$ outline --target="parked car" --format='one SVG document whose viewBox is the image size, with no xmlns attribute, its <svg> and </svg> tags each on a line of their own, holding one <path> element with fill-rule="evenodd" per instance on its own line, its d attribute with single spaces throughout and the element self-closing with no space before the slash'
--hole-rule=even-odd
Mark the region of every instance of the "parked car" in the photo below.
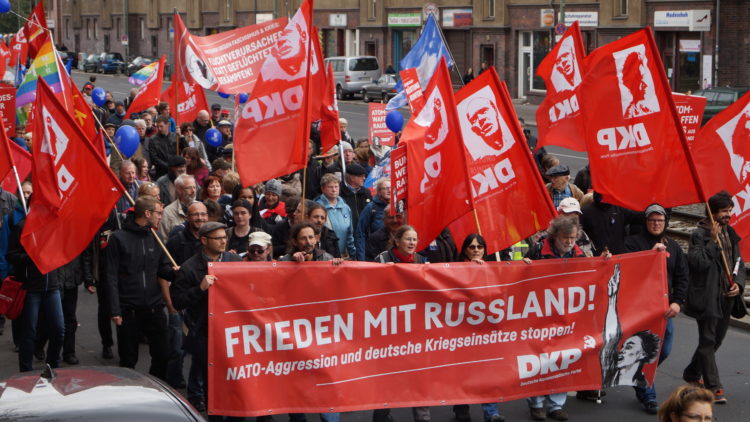
<svg viewBox="0 0 750 422">
<path fill-rule="evenodd" d="M 327 70 L 329 62 L 333 68 L 336 85 L 337 98 L 341 100 L 345 98 L 350 98 L 355 94 L 360 94 L 364 86 L 381 77 L 381 69 L 376 57 L 370 56 L 342 57 L 328 57 L 324 61 Z"/>
<path fill-rule="evenodd" d="M 125 73 L 129 76 L 138 71 L 144 67 L 154 62 L 155 59 L 138 56 L 129 63 L 127 65 Z"/>
<path fill-rule="evenodd" d="M 105 421 L 109 422 L 150 421 L 170 422 L 177 421 L 204 421 L 204 417 L 176 392 L 162 381 L 127 368 L 105 366 L 57 369 L 46 369 L 41 376 L 21 373 L 0 381 L 0 419 L 11 421 Z"/>
<path fill-rule="evenodd" d="M 399 80 L 399 76 L 394 74 L 384 74 L 377 80 L 372 83 L 365 85 L 362 90 L 363 102 L 378 101 L 388 101 L 396 95 L 396 91 L 395 87 Z"/>
<path fill-rule="evenodd" d="M 89 54 L 84 61 L 83 68 L 84 72 L 97 72 L 98 64 L 101 60 L 101 56 L 97 54 Z"/>
<path fill-rule="evenodd" d="M 116 53 L 102 53 L 101 56 L 100 62 L 98 63 L 97 70 L 98 73 L 124 73 L 125 67 L 124 59 L 120 53 L 114 52 Z"/>
<path fill-rule="evenodd" d="M 692 95 L 707 97 L 707 102 L 703 117 L 702 125 L 704 124 L 713 117 L 720 112 L 736 101 L 750 90 L 748 87 L 716 87 L 693 91 Z"/>
<path fill-rule="evenodd" d="M 80 53 L 76 53 L 77 57 L 77 64 L 76 68 L 79 70 L 84 71 L 84 65 L 86 62 L 87 57 L 88 58 L 89 54 L 84 52 L 78 52 Z"/>
<path fill-rule="evenodd" d="M 77 69 L 78 67 L 78 54 L 74 52 L 66 51 L 60 51 L 58 52 L 63 63 L 63 64 L 67 65 L 68 60 L 72 59 L 71 69 Z"/>
</svg>

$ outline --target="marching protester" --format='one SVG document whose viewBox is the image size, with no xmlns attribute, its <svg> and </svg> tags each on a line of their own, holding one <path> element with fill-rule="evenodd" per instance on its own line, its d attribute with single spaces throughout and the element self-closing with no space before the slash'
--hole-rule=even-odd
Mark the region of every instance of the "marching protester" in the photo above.
<svg viewBox="0 0 750 422">
<path fill-rule="evenodd" d="M 400 213 L 391 214 L 391 205 L 389 204 L 384 208 L 383 217 L 383 226 L 368 237 L 365 252 L 365 261 L 374 261 L 378 255 L 387 250 L 389 244 L 395 235 L 396 231 L 403 225 L 403 215 Z"/>
<path fill-rule="evenodd" d="M 245 261 L 256 262 L 272 261 L 273 255 L 273 248 L 271 236 L 267 233 L 259 231 L 251 233 L 249 237 L 247 253 L 245 256 Z"/>
<path fill-rule="evenodd" d="M 631 210 L 604 202 L 600 193 L 594 192 L 594 202 L 583 207 L 580 219 L 583 230 L 587 233 L 593 243 L 595 255 L 599 257 L 606 249 L 613 254 L 620 254 L 625 252 L 624 241 L 630 227 L 639 227 L 642 223 L 642 216 Z"/>
<path fill-rule="evenodd" d="M 175 179 L 176 199 L 164 208 L 162 217 L 158 226 L 159 237 L 165 242 L 171 233 L 172 229 L 186 221 L 188 208 L 196 199 L 196 186 L 194 177 L 186 174 L 182 174 Z"/>
<path fill-rule="evenodd" d="M 184 262 L 178 270 L 173 284 L 170 289 L 172 304 L 176 311 L 185 311 L 184 321 L 187 331 L 183 345 L 186 352 L 190 353 L 192 357 L 188 387 L 187 398 L 197 409 L 204 410 L 207 402 L 210 385 L 207 381 L 208 361 L 208 291 L 216 281 L 216 277 L 208 274 L 208 262 L 234 262 L 241 261 L 240 256 L 226 251 L 227 238 L 225 230 L 227 225 L 215 222 L 207 222 L 202 225 L 198 232 L 198 236 L 202 246 L 201 250 Z M 208 419 L 212 421 L 234 420 L 212 415 Z"/>
<path fill-rule="evenodd" d="M 218 202 L 222 195 L 222 180 L 220 177 L 213 175 L 208 175 L 205 179 L 201 187 L 201 191 L 200 196 L 201 200 L 209 199 Z"/>
<path fill-rule="evenodd" d="M 339 239 L 335 232 L 328 226 L 328 213 L 326 208 L 321 204 L 311 201 L 313 203 L 307 203 L 305 210 L 305 219 L 315 227 L 318 239 L 317 246 L 328 253 L 337 258 L 341 257 L 341 253 L 339 247 Z"/>
<path fill-rule="evenodd" d="M 673 318 L 678 315 L 685 304 L 687 298 L 688 280 L 688 268 L 687 259 L 679 244 L 665 235 L 668 222 L 668 215 L 665 209 L 656 203 L 645 209 L 645 229 L 637 234 L 629 236 L 625 239 L 625 252 L 634 252 L 648 250 L 667 251 L 667 278 L 669 297 L 669 308 L 665 315 L 667 323 L 657 364 L 661 364 L 671 353 L 674 335 Z M 635 386 L 636 397 L 643 406 L 646 412 L 650 414 L 656 414 L 658 410 L 655 387 L 653 384 L 646 388 Z"/>
<path fill-rule="evenodd" d="M 260 210 L 260 215 L 268 225 L 274 225 L 280 223 L 283 218 L 287 216 L 285 203 L 280 200 L 282 193 L 282 183 L 277 179 L 273 179 L 266 182 L 264 195 L 260 200 L 259 208 Z"/>
<path fill-rule="evenodd" d="M 142 183 L 136 178 L 136 166 L 131 160 L 123 160 L 119 166 L 119 179 L 131 199 L 137 198 L 139 188 Z M 122 213 L 127 209 L 131 207 L 131 204 L 124 192 L 116 206 L 118 212 Z"/>
<path fill-rule="evenodd" d="M 557 165 L 546 171 L 545 175 L 550 181 L 546 186 L 551 196 L 554 206 L 557 207 L 563 199 L 572 197 L 579 201 L 583 198 L 584 193 L 576 186 L 570 182 L 570 169 L 565 165 Z"/>
<path fill-rule="evenodd" d="M 173 278 L 173 271 L 151 233 L 151 229 L 158 227 L 164 210 L 162 205 L 155 197 L 143 196 L 136 200 L 133 214 L 125 221 L 123 229 L 115 231 L 111 236 L 106 251 L 107 261 L 106 272 L 106 282 L 108 286 L 111 317 L 117 328 L 118 353 L 120 358 L 120 366 L 134 368 L 138 360 L 139 341 L 145 336 L 148 341 L 151 360 L 149 373 L 166 381 L 167 362 L 169 354 L 167 341 L 168 335 L 168 324 L 165 304 L 157 277 L 169 280 Z"/>
<path fill-rule="evenodd" d="M 713 405 L 715 397 L 709 390 L 698 386 L 687 385 L 679 387 L 671 393 L 669 397 L 662 403 L 658 413 L 658 422 L 686 422 L 701 421 L 705 422 L 715 420 L 713 416 Z"/>
<path fill-rule="evenodd" d="M 181 156 L 170 156 L 168 163 L 168 173 L 156 180 L 156 184 L 159 186 L 160 192 L 160 199 L 162 203 L 169 204 L 175 200 L 176 196 L 175 179 L 179 176 L 187 172 L 187 161 Z"/>
<path fill-rule="evenodd" d="M 314 200 L 324 206 L 327 213 L 328 222 L 335 233 L 339 240 L 339 250 L 343 256 L 347 255 L 353 258 L 356 256 L 356 249 L 354 244 L 352 220 L 352 211 L 343 199 L 339 196 L 340 188 L 340 178 L 334 174 L 328 173 L 321 178 L 321 189 L 323 193 Z"/>
<path fill-rule="evenodd" d="M 381 178 L 375 184 L 376 193 L 371 202 L 368 203 L 361 212 L 359 220 L 355 229 L 355 243 L 357 251 L 357 261 L 365 261 L 365 250 L 368 239 L 371 234 L 383 227 L 384 210 L 390 201 L 391 193 L 391 183 L 389 178 Z"/>
<path fill-rule="evenodd" d="M 181 156 L 186 160 L 186 170 L 187 174 L 194 176 L 197 185 L 202 185 L 205 179 L 209 174 L 209 170 L 199 152 L 199 150 L 193 147 L 187 147 L 181 151 Z"/>
<path fill-rule="evenodd" d="M 688 382 L 703 385 L 714 394 L 716 403 L 723 404 L 727 402 L 724 389 L 719 375 L 716 354 L 726 335 L 735 301 L 741 301 L 745 283 L 745 275 L 744 262 L 740 254 L 739 237 L 729 223 L 734 205 L 733 198 L 725 190 L 712 196 L 707 200 L 712 219 L 701 220 L 691 235 L 688 254 L 689 280 L 685 313 L 696 319 L 698 327 L 698 345 L 689 364 L 683 372 L 683 379 Z M 725 265 L 729 264 L 731 273 L 727 273 Z"/>
<path fill-rule="evenodd" d="M 228 240 L 227 245 L 229 252 L 243 256 L 247 251 L 250 232 L 260 231 L 260 228 L 251 227 L 251 220 L 253 211 L 253 207 L 250 202 L 244 199 L 239 199 L 232 204 L 232 213 L 234 225 L 227 229 Z"/>
<path fill-rule="evenodd" d="M 170 157 L 177 155 L 177 147 L 178 139 L 173 131 L 170 131 L 170 119 L 160 115 L 155 122 L 157 133 L 150 138 L 149 143 L 149 161 L 154 167 L 153 179 L 157 180 L 168 172 Z M 187 146 L 181 142 L 180 150 Z"/>
</svg>

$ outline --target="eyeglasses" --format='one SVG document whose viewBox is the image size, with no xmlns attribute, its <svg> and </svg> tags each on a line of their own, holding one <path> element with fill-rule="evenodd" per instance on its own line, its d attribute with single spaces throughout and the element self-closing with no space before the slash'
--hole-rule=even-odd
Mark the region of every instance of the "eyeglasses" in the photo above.
<svg viewBox="0 0 750 422">
<path fill-rule="evenodd" d="M 710 422 L 717 421 L 717 418 L 716 418 L 712 416 L 707 416 L 695 414 L 687 413 L 683 413 L 680 415 L 692 421 L 703 422 Z"/>
<path fill-rule="evenodd" d="M 218 236 L 214 237 L 210 236 L 203 236 L 206 237 L 208 239 L 213 240 L 217 240 L 221 241 L 222 240 L 227 240 L 227 236 Z"/>
<path fill-rule="evenodd" d="M 471 244 L 472 245 L 468 245 L 468 249 L 475 250 L 481 250 L 485 249 L 485 247 L 481 245 L 477 245 Z"/>
<path fill-rule="evenodd" d="M 182 131 L 185 132 L 193 132 L 193 129 L 189 128 L 186 128 Z"/>
<path fill-rule="evenodd" d="M 265 249 L 261 248 L 249 248 L 248 251 L 248 253 L 255 254 L 261 254 L 265 252 Z"/>
</svg>

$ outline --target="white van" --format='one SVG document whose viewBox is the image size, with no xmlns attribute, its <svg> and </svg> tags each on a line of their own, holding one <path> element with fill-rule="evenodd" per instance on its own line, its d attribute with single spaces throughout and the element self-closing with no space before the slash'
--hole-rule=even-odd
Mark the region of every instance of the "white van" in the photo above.
<svg viewBox="0 0 750 422">
<path fill-rule="evenodd" d="M 346 57 L 341 56 L 325 58 L 324 62 L 327 70 L 329 62 L 333 68 L 336 85 L 337 98 L 341 100 L 345 98 L 351 98 L 355 93 L 360 95 L 364 86 L 379 78 L 381 74 L 381 70 L 376 57 L 372 56 L 366 56 Z"/>
</svg>

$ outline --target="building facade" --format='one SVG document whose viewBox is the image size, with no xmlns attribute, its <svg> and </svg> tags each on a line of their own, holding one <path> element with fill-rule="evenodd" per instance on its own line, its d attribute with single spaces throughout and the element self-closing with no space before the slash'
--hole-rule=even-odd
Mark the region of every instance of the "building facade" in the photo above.
<svg viewBox="0 0 750 422">
<path fill-rule="evenodd" d="M 750 49 L 736 47 L 750 44 L 747 24 L 750 20 L 750 2 L 741 0 L 518 0 L 389 0 L 316 0 L 314 21 L 319 30 L 325 56 L 350 55 L 372 55 L 378 58 L 383 68 L 391 64 L 398 70 L 398 63 L 416 41 L 428 13 L 433 13 L 437 18 L 456 64 L 453 74 L 455 83 L 470 68 L 477 72 L 483 62 L 496 68 L 501 78 L 507 82 L 512 96 L 526 98 L 533 102 L 540 101 L 545 92 L 544 83 L 535 74 L 536 68 L 546 53 L 550 51 L 564 26 L 578 20 L 582 30 L 587 51 L 648 26 L 653 28 L 664 66 L 674 91 L 684 92 L 711 85 L 750 86 Z M 129 57 L 171 55 L 172 11 L 177 9 L 191 33 L 206 35 L 293 14 L 302 0 L 53 0 L 49 6 L 57 43 L 72 51 L 92 53 L 115 51 Z"/>
</svg>

